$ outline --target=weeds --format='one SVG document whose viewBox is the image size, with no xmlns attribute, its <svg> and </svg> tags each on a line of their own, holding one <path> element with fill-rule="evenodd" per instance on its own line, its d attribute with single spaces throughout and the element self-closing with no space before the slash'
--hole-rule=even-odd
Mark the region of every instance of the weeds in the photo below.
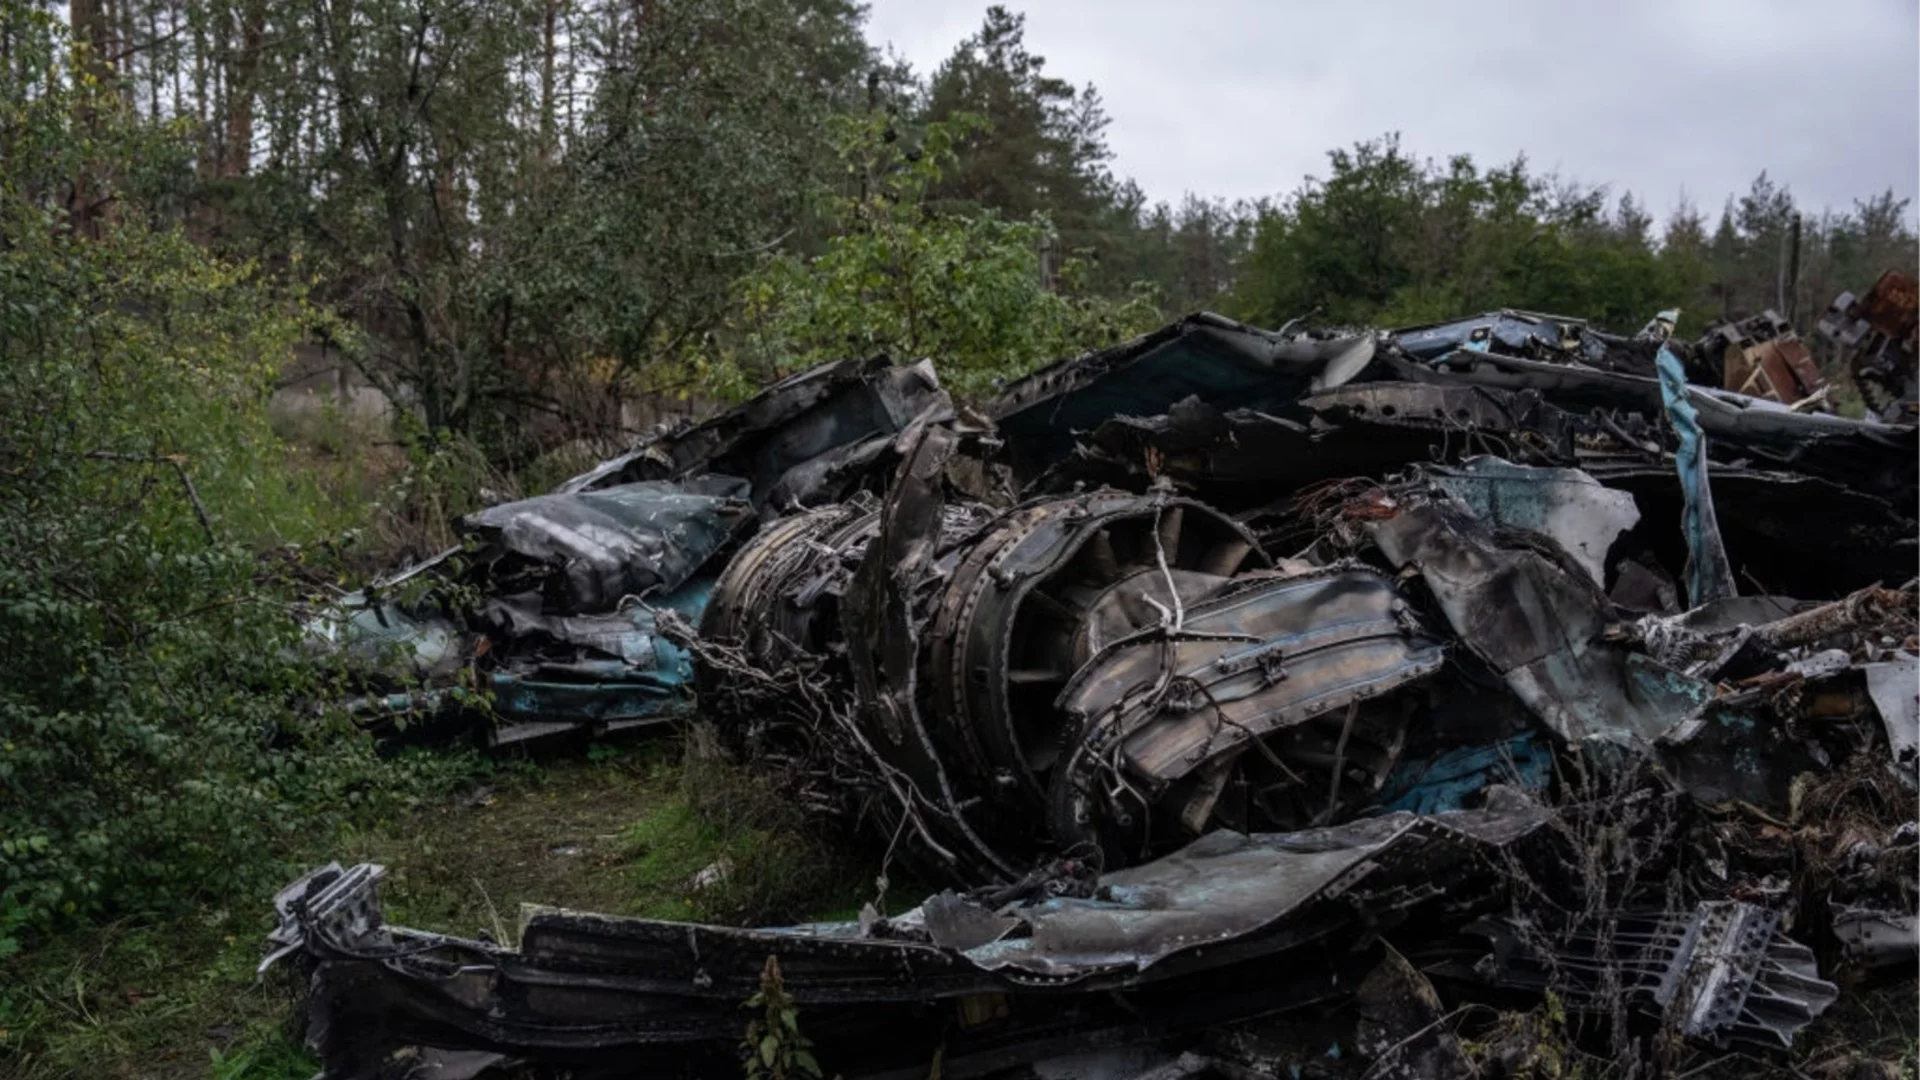
<svg viewBox="0 0 1920 1080">
<path fill-rule="evenodd" d="M 798 1028 L 798 1008 L 786 992 L 777 957 L 769 955 L 760 978 L 759 991 L 744 1004 L 746 1008 L 760 1010 L 760 1015 L 749 1022 L 742 1046 L 747 1080 L 818 1080 L 822 1071 L 811 1050 L 812 1043 Z"/>
</svg>

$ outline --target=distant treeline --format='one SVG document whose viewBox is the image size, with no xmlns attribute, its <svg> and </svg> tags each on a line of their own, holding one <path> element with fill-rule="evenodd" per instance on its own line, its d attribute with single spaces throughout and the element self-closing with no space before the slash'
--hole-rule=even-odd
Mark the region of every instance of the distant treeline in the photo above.
<svg viewBox="0 0 1920 1080">
<path fill-rule="evenodd" d="M 1684 307 L 1688 324 L 1780 306 L 1806 325 L 1835 293 L 1917 260 L 1905 202 L 1887 191 L 1839 211 L 1805 209 L 1764 174 L 1713 219 L 1694 206 L 1675 207 L 1661 228 L 1636 198 L 1534 172 L 1526 162 L 1421 161 L 1390 135 L 1331 152 L 1325 174 L 1268 200 L 1154 202 L 1112 170 L 1100 95 L 1062 79 L 1023 43 L 1023 17 L 997 5 L 939 68 L 922 76 L 883 56 L 864 35 L 862 7 L 847 0 L 74 0 L 64 18 L 84 52 L 74 72 L 101 81 L 155 138 L 155 152 L 134 166 L 39 180 L 85 231 L 101 216 L 136 212 L 173 222 L 211 251 L 310 282 L 313 302 L 338 317 L 329 344 L 426 421 L 516 456 L 533 425 L 555 438 L 617 427 L 617 400 L 636 389 L 732 394 L 809 360 L 853 350 L 937 354 L 976 385 L 1183 311 L 1209 306 L 1269 326 L 1303 314 L 1338 323 L 1409 323 L 1500 305 L 1555 310 L 1632 330 L 1662 307 Z"/>
</svg>

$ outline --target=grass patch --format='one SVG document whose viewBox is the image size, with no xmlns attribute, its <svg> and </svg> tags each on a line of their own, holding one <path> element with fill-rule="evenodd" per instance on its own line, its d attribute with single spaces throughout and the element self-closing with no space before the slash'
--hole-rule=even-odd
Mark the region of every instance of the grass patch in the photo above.
<svg viewBox="0 0 1920 1080">
<path fill-rule="evenodd" d="M 737 767 L 717 762 L 682 763 L 673 744 L 657 739 L 623 747 L 593 747 L 585 760 L 495 765 L 445 781 L 455 791 L 383 824 L 315 843 L 303 863 L 370 861 L 388 867 L 382 897 L 390 921 L 461 935 L 511 936 L 522 904 L 540 904 L 626 915 L 748 924 L 851 916 L 872 894 L 877 865 L 848 854 L 757 779 Z M 58 1077 L 217 1077 L 226 1080 L 304 1080 L 318 1069 L 294 1033 L 294 988 L 279 976 L 257 984 L 253 975 L 272 922 L 269 892 L 159 921 L 114 923 L 62 934 L 0 964 L 0 1076 L 37 1080 Z M 694 878 L 716 862 L 730 867 L 722 879 L 700 888 Z"/>
<path fill-rule="evenodd" d="M 294 997 L 284 980 L 254 981 L 262 937 L 272 922 L 260 911 L 219 908 L 161 922 L 110 924 L 60 936 L 8 966 L 0 999 L 0 1073 L 24 1077 L 91 1076 L 205 1076 L 216 1063 L 250 1060 L 265 1066 L 267 1047 L 294 1048 L 285 1031 Z M 287 1075 L 254 1068 L 224 1075 L 266 1077 Z M 301 1076 L 312 1076 L 312 1062 L 303 1060 Z"/>
</svg>

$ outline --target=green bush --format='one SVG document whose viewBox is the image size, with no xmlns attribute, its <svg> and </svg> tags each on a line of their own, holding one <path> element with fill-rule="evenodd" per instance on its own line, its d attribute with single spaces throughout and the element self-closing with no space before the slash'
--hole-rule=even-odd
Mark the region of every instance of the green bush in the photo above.
<svg viewBox="0 0 1920 1080">
<path fill-rule="evenodd" d="M 315 673 L 293 661 L 289 596 L 252 552 L 320 537 L 331 515 L 285 469 L 285 450 L 268 427 L 264 406 L 277 366 L 314 317 L 297 295 L 243 266 L 225 262 L 144 216 L 141 186 L 191 161 L 174 133 L 130 123 L 50 16 L 9 6 L 15 61 L 0 73 L 0 658 L 0 950 L 17 949 L 21 931 L 119 911 L 171 909 L 280 872 L 272 857 L 285 840 L 324 829 L 328 814 L 352 806 L 373 759 L 363 738 L 290 708 L 315 690 Z"/>
<path fill-rule="evenodd" d="M 929 191 L 957 158 L 956 141 L 984 125 L 968 115 L 926 124 L 911 149 L 893 131 L 891 117 L 877 114 L 836 118 L 830 128 L 851 194 L 828 199 L 822 213 L 835 230 L 818 256 L 770 255 L 738 283 L 734 319 L 689 360 L 707 392 L 726 397 L 744 397 L 758 382 L 832 360 L 885 353 L 903 363 L 934 356 L 943 380 L 965 397 L 990 392 L 996 382 L 1019 377 L 1055 359 L 1116 342 L 1156 325 L 1161 317 L 1144 292 L 1115 300 L 1085 289 L 1086 265 L 1068 257 L 1050 275 L 1042 255 L 1056 243 L 1053 227 L 1044 216 L 1009 220 L 988 209 L 942 213 L 929 200 Z"/>
</svg>

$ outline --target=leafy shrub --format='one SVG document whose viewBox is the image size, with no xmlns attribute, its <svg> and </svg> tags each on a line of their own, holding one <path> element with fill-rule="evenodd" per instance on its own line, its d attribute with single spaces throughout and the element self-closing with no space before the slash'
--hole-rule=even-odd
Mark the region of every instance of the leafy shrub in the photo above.
<svg viewBox="0 0 1920 1080">
<path fill-rule="evenodd" d="M 289 477 L 263 408 L 276 367 L 316 314 L 252 269 L 212 257 L 179 232 L 150 225 L 139 198 L 141 177 L 185 166 L 184 145 L 165 132 L 123 122 L 117 99 L 73 56 L 57 21 L 37 9 L 13 12 L 15 62 L 0 72 L 0 565 L 0 941 L 19 942 L 19 930 L 121 910 L 170 908 L 252 882 L 271 871 L 278 842 L 325 828 L 329 813 L 361 800 L 372 757 L 363 739 L 289 708 L 318 689 L 314 672 L 294 661 L 286 597 L 252 552 L 256 547 L 314 540 L 323 519 L 307 488 Z"/>
<path fill-rule="evenodd" d="M 771 255 L 738 284 L 737 317 L 691 362 L 711 394 L 742 397 L 760 380 L 840 358 L 886 353 L 903 363 L 934 356 L 942 377 L 964 395 L 987 393 L 996 382 L 1021 376 L 1050 361 L 1117 341 L 1159 323 L 1160 315 L 1144 294 L 1116 300 L 1083 289 L 1086 267 L 1071 257 L 1050 274 L 1043 255 L 1056 241 L 1047 218 L 1006 219 L 989 210 L 942 211 L 929 200 L 929 191 L 956 159 L 958 140 L 984 126 L 969 115 L 928 123 L 911 149 L 893 130 L 889 116 L 877 114 L 835 118 L 831 130 L 851 194 L 829 199 L 823 213 L 835 229 L 818 256 Z"/>
</svg>

